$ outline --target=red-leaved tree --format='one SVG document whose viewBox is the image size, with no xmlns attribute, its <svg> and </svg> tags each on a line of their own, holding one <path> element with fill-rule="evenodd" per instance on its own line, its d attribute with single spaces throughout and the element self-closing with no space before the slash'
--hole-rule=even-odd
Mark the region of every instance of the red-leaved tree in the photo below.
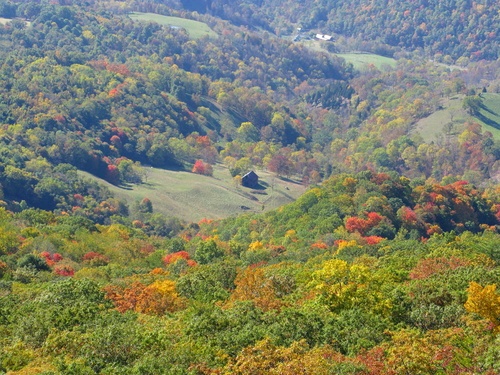
<svg viewBox="0 0 500 375">
<path fill-rule="evenodd" d="M 213 174 L 213 167 L 208 163 L 204 163 L 202 160 L 198 159 L 194 164 L 192 171 L 194 173 L 210 176 L 214 175 Z"/>
</svg>

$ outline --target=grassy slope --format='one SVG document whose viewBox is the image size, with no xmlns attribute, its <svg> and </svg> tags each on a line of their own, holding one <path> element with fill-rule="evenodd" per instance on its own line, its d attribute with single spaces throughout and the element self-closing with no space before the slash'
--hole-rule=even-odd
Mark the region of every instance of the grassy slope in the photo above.
<svg viewBox="0 0 500 375">
<path fill-rule="evenodd" d="M 141 200 L 146 197 L 152 201 L 154 211 L 179 218 L 190 222 L 197 222 L 204 218 L 214 219 L 222 218 L 247 212 L 262 212 L 263 206 L 265 211 L 272 209 L 297 199 L 305 190 L 304 186 L 292 181 L 275 177 L 270 173 L 262 171 L 257 171 L 261 182 L 266 188 L 255 193 L 254 190 L 235 185 L 227 169 L 220 166 L 214 166 L 214 177 L 203 176 L 183 171 L 174 171 L 151 168 L 146 168 L 147 180 L 142 184 L 125 187 L 116 187 L 84 172 L 78 173 L 97 180 L 110 188 L 117 198 L 125 199 L 131 208 L 136 200 Z M 243 210 L 242 205 L 248 208 Z"/>
<path fill-rule="evenodd" d="M 374 65 L 377 69 L 381 69 L 387 66 L 392 67 L 396 66 L 396 61 L 395 59 L 373 54 L 369 53 L 341 53 L 336 55 L 345 59 L 348 63 L 352 63 L 355 69 L 362 70 L 366 68 L 370 65 Z"/>
<path fill-rule="evenodd" d="M 469 115 L 462 107 L 464 95 L 458 95 L 451 98 L 446 99 L 442 101 L 442 108 L 429 116 L 418 121 L 415 129 L 423 138 L 427 142 L 434 141 L 439 135 L 443 136 L 445 133 L 445 126 L 450 123 L 454 125 L 451 130 L 451 135 L 458 135 L 463 129 L 463 124 L 468 121 L 474 121 L 480 123 L 483 127 L 483 131 L 490 131 L 496 139 L 500 139 L 500 130 L 487 124 L 479 118 L 475 118 Z M 486 117 L 487 121 L 500 123 L 500 94 L 483 94 L 484 98 L 484 109 L 481 110 L 481 114 Z"/>
<path fill-rule="evenodd" d="M 483 106 L 480 112 L 480 116 L 476 119 L 479 123 L 483 125 L 483 130 L 492 132 L 495 138 L 500 139 L 500 94 L 496 93 L 484 93 L 480 95 L 484 98 L 483 101 Z"/>
<path fill-rule="evenodd" d="M 392 67 L 396 66 L 396 61 L 395 59 L 369 53 L 352 52 L 348 53 L 331 53 L 334 55 L 345 59 L 347 63 L 353 64 L 354 68 L 358 70 L 366 69 L 370 65 L 374 65 L 377 69 L 381 69 L 385 66 L 389 66 Z M 324 42 L 317 40 L 310 40 L 302 42 L 308 47 L 314 50 L 327 53 L 329 52 L 322 47 L 327 43 L 331 42 Z"/>
<path fill-rule="evenodd" d="M 451 131 L 451 135 L 456 135 L 461 132 L 463 125 L 470 117 L 462 107 L 464 95 L 456 95 L 454 97 L 442 100 L 442 109 L 438 110 L 427 117 L 418 121 L 415 130 L 421 135 L 425 142 L 435 141 L 438 136 L 444 136 L 445 132 L 444 129 L 447 124 L 453 124 Z"/>
<path fill-rule="evenodd" d="M 0 24 L 3 24 L 4 25 L 12 21 L 13 19 L 6 18 L 0 17 Z M 31 25 L 31 22 L 28 21 L 24 21 L 28 27 L 29 26 Z"/>
<path fill-rule="evenodd" d="M 207 24 L 193 20 L 176 17 L 165 16 L 157 14 L 152 13 L 148 13 L 134 12 L 129 15 L 130 18 L 138 21 L 155 22 L 161 25 L 178 27 L 186 29 L 186 30 L 191 37 L 195 39 L 200 38 L 204 36 L 217 37 L 217 35 Z"/>
</svg>

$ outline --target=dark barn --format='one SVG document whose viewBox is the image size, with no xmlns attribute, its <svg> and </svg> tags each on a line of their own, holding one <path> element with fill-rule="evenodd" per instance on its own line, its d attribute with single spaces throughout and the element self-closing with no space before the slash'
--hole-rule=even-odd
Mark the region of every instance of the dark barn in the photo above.
<svg viewBox="0 0 500 375">
<path fill-rule="evenodd" d="M 253 171 L 250 171 L 243 176 L 241 182 L 243 186 L 250 188 L 258 188 L 259 186 L 259 178 L 257 174 Z"/>
</svg>

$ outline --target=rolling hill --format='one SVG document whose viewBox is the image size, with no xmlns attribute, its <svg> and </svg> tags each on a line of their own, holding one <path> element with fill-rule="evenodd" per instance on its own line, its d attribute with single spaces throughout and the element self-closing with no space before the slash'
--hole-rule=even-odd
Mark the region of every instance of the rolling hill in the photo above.
<svg viewBox="0 0 500 375">
<path fill-rule="evenodd" d="M 441 101 L 442 105 L 439 109 L 430 115 L 418 121 L 416 125 L 415 131 L 419 133 L 426 142 L 436 141 L 441 136 L 457 136 L 463 129 L 463 123 L 474 121 L 480 123 L 485 131 L 491 132 L 496 139 L 500 139 L 500 95 L 492 93 L 481 94 L 483 98 L 482 104 L 479 114 L 475 116 L 469 114 L 463 107 L 463 103 L 464 95 L 457 95 Z"/>
<path fill-rule="evenodd" d="M 95 177 L 85 172 L 78 172 L 84 176 L 96 180 L 108 187 L 116 197 L 125 201 L 133 208 L 134 203 L 146 198 L 150 199 L 153 205 L 154 212 L 158 212 L 171 217 L 177 217 L 188 222 L 197 222 L 204 218 L 211 219 L 218 219 L 250 212 L 255 213 L 271 210 L 297 199 L 307 188 L 296 181 L 277 177 L 268 171 L 257 171 L 262 189 L 253 190 L 235 184 L 227 169 L 221 166 L 214 166 L 214 177 L 200 175 L 184 171 L 167 170 L 149 167 L 144 167 L 145 178 L 142 184 L 129 184 L 125 186 L 117 186 Z"/>
<path fill-rule="evenodd" d="M 498 59 L 499 49 L 498 43 L 492 43 L 498 37 L 499 3 L 491 0 L 469 1 L 454 1 L 420 0 L 416 1 L 358 0 L 351 1 L 309 0 L 302 1 L 290 0 L 279 1 L 269 0 L 252 1 L 248 0 L 202 0 L 198 2 L 182 1 L 183 5 L 188 9 L 203 12 L 229 20 L 236 24 L 263 28 L 274 32 L 279 35 L 292 34 L 297 26 L 305 30 L 315 30 L 322 33 L 341 35 L 347 37 L 352 36 L 386 46 L 386 52 L 405 50 L 423 49 L 431 56 L 439 56 L 454 60 L 462 57 L 474 60 L 486 59 L 493 60 Z"/>
<path fill-rule="evenodd" d="M 213 37 L 217 37 L 217 35 L 207 24 L 193 20 L 177 17 L 172 17 L 151 13 L 133 12 L 128 15 L 131 19 L 144 22 L 154 22 L 166 26 L 173 28 L 181 28 L 185 29 L 192 38 L 196 39 L 205 36 Z"/>
<path fill-rule="evenodd" d="M 500 63 L 496 41 L 498 1 L 432 0 L 208 0 L 46 1 L 0 0 L 0 17 L 28 19 L 32 22 L 0 22 L 0 353 L 0 374 L 17 375 L 299 375 L 409 375 L 500 374 L 500 184 Z M 238 184 L 249 169 L 260 175 L 259 184 L 249 189 Z M 319 45 L 312 30 L 336 33 L 334 43 Z M 298 27 L 307 28 L 304 40 L 294 38 Z M 340 51 L 372 51 L 365 54 L 336 54 Z"/>
</svg>

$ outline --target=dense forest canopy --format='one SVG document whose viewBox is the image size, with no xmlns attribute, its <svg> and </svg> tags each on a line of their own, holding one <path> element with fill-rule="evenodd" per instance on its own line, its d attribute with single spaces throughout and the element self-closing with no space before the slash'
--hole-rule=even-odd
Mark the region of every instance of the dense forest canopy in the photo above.
<svg viewBox="0 0 500 375">
<path fill-rule="evenodd" d="M 248 374 L 250 370 L 258 374 L 334 373 L 339 374 L 406 374 L 408 369 L 423 374 L 495 374 L 498 370 L 498 320 L 499 240 L 500 207 L 498 196 L 487 195 L 463 181 L 448 185 L 413 185 L 406 178 L 365 172 L 354 175 L 340 175 L 328 180 L 323 187 L 312 189 L 294 204 L 266 215 L 245 215 L 222 221 L 204 220 L 183 229 L 178 237 L 146 236 L 141 229 L 118 224 L 105 226 L 68 216 L 59 216 L 43 210 L 26 209 L 16 215 L 1 209 L 0 288 L 0 369 L 10 373 L 59 374 L 77 373 L 94 374 Z"/>
<path fill-rule="evenodd" d="M 441 179 L 451 174 L 478 183 L 495 177 L 498 169 L 499 143 L 488 133 L 472 124 L 451 129 L 435 144 L 424 144 L 417 136 L 408 136 L 416 121 L 439 108 L 439 98 L 467 92 L 473 104 L 482 100 L 470 94 L 465 79 L 474 85 L 498 82 L 496 62 L 480 64 L 478 73 L 463 73 L 407 57 L 400 59 L 399 69 L 384 72 L 374 71 L 359 75 L 343 60 L 327 52 L 313 52 L 304 45 L 276 38 L 269 34 L 238 28 L 211 18 L 207 20 L 219 34 L 218 38 L 191 39 L 184 30 L 151 23 L 135 22 L 122 13 L 114 15 L 107 10 L 54 5 L 4 2 L 0 10 L 2 15 L 25 17 L 31 20 L 29 26 L 17 19 L 2 26 L 1 74 L 4 83 L 1 94 L 1 119 L 4 125 L 2 163 L 7 168 L 1 179 L 3 187 L 11 180 L 12 168 L 23 170 L 15 179 L 30 192 L 24 200 L 40 208 L 55 209 L 62 189 L 46 183 L 37 188 L 44 178 L 26 167 L 26 162 L 36 159 L 47 168 L 65 162 L 116 184 L 142 181 L 140 164 L 165 168 L 182 167 L 201 159 L 208 163 L 225 162 L 233 175 L 243 174 L 252 167 L 269 168 L 281 175 L 296 175 L 304 181 L 317 182 L 335 172 L 359 171 L 367 167 L 381 171 L 396 171 L 412 177 Z M 6 187 L 6 200 L 20 201 L 19 189 Z M 182 14 L 172 8 L 170 14 Z M 490 77 L 481 76 L 488 70 Z"/>
<path fill-rule="evenodd" d="M 345 36 L 353 36 L 368 40 L 378 41 L 392 47 L 410 50 L 422 48 L 431 56 L 446 56 L 455 60 L 462 57 L 478 60 L 483 59 L 494 60 L 499 57 L 498 36 L 498 27 L 500 20 L 498 2 L 493 0 L 471 1 L 447 1 L 435 0 L 403 1 L 381 0 L 370 1 L 360 0 L 349 1 L 337 0 L 308 0 L 302 1 L 288 0 L 284 1 L 264 0 L 260 1 L 246 0 L 206 0 L 197 2 L 187 1 L 180 1 L 187 9 L 204 12 L 230 20 L 235 23 L 255 27 L 262 27 L 278 34 L 292 34 L 297 27 Z"/>
<path fill-rule="evenodd" d="M 500 293 L 496 290 L 500 279 L 500 61 L 498 57 L 498 1 L 380 1 L 202 0 L 50 2 L 0 0 L 0 361 L 1 374 L 299 374 L 499 374 Z M 254 190 L 240 186 L 242 175 L 251 170 L 265 170 L 277 179 L 307 186 L 307 191 L 294 202 L 271 211 L 236 215 L 220 220 L 205 219 L 191 223 L 160 213 L 147 196 L 130 203 L 117 198 L 89 173 L 125 190 L 148 184 L 148 168 L 180 170 L 211 179 L 215 167 L 228 173 L 242 195 L 268 194 L 275 186 L 263 182 Z M 394 67 L 369 64 L 359 69 L 336 53 L 362 50 L 395 57 Z M 194 38 L 184 19 L 202 21 L 213 33 Z M 313 40 L 317 32 L 334 35 L 334 42 Z M 151 13 L 164 23 L 146 21 Z M 136 11 L 142 21 L 128 17 Z"/>
</svg>

